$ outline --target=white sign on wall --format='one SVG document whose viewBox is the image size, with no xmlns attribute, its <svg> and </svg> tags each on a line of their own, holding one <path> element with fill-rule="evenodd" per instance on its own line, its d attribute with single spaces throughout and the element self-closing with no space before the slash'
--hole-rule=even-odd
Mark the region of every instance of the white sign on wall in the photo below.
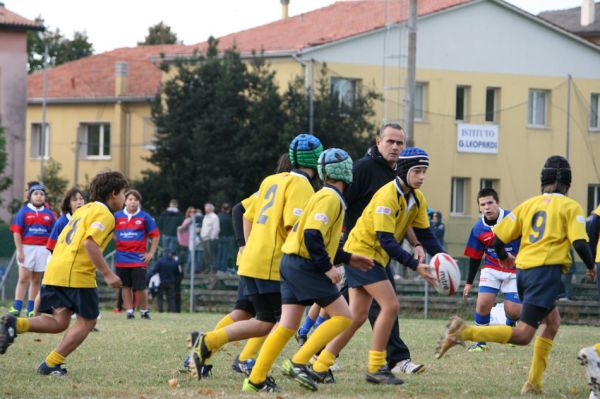
<svg viewBox="0 0 600 399">
<path fill-rule="evenodd" d="M 462 124 L 458 124 L 457 129 L 457 152 L 479 153 L 494 154 L 498 153 L 498 125 L 484 125 Z"/>
</svg>

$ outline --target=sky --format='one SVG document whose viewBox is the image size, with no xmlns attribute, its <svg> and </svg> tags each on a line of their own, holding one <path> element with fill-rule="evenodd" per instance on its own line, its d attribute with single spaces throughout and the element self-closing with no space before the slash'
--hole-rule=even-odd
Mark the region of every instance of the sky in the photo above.
<svg viewBox="0 0 600 399">
<path fill-rule="evenodd" d="M 41 16 L 52 32 L 58 28 L 62 34 L 68 38 L 72 38 L 74 33 L 85 31 L 94 48 L 94 52 L 98 53 L 122 47 L 134 47 L 139 42 L 143 41 L 148 32 L 148 28 L 162 21 L 177 35 L 178 39 L 187 45 L 203 42 L 211 35 L 217 37 L 274 21 L 281 17 L 281 6 L 279 0 L 172 0 L 165 1 L 148 0 L 1 0 L 7 9 L 29 19 L 34 19 Z M 507 0 L 511 3 L 533 14 L 547 10 L 562 9 L 580 6 L 582 0 Z M 289 9 L 290 17 L 331 4 L 336 0 L 290 0 Z"/>
</svg>

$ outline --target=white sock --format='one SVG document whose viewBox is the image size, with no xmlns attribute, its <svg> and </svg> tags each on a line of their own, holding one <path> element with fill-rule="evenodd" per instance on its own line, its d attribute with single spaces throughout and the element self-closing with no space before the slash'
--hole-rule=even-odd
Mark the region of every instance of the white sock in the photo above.
<svg viewBox="0 0 600 399">
<path fill-rule="evenodd" d="M 132 308 L 133 309 L 128 309 L 127 312 L 129 314 L 134 314 L 134 309 Z"/>
</svg>

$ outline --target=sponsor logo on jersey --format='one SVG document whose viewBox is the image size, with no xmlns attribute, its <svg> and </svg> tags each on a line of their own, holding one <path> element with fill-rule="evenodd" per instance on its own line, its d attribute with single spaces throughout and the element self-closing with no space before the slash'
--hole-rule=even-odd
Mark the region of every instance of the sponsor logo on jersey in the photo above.
<svg viewBox="0 0 600 399">
<path fill-rule="evenodd" d="M 316 213 L 314 219 L 315 217 L 315 220 L 323 222 L 324 224 L 328 224 L 328 218 L 326 214 L 320 213 Z"/>
<path fill-rule="evenodd" d="M 292 212 L 293 214 L 293 215 L 297 216 L 301 216 L 303 210 L 300 208 L 293 208 Z"/>
<path fill-rule="evenodd" d="M 391 215 L 392 211 L 391 208 L 390 208 L 383 206 L 378 206 L 375 211 L 378 215 L 379 214 Z"/>
<path fill-rule="evenodd" d="M 92 223 L 90 227 L 98 229 L 99 231 L 103 231 L 107 228 L 100 222 L 96 221 L 97 222 Z"/>
</svg>

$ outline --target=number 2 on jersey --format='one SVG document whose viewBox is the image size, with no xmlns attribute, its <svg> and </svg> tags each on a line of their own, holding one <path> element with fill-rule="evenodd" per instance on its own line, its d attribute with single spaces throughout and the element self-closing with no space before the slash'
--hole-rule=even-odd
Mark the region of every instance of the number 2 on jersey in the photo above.
<svg viewBox="0 0 600 399">
<path fill-rule="evenodd" d="M 545 211 L 537 211 L 532 218 L 531 227 L 534 233 L 529 235 L 529 240 L 532 244 L 538 241 L 544 236 L 546 225 L 547 215 Z"/>
<path fill-rule="evenodd" d="M 264 214 L 267 210 L 273 206 L 277 189 L 279 185 L 275 184 L 270 186 L 265 195 L 264 199 L 269 201 L 263 206 L 260 212 L 258 219 L 257 224 L 265 224 L 269 216 Z"/>
</svg>

